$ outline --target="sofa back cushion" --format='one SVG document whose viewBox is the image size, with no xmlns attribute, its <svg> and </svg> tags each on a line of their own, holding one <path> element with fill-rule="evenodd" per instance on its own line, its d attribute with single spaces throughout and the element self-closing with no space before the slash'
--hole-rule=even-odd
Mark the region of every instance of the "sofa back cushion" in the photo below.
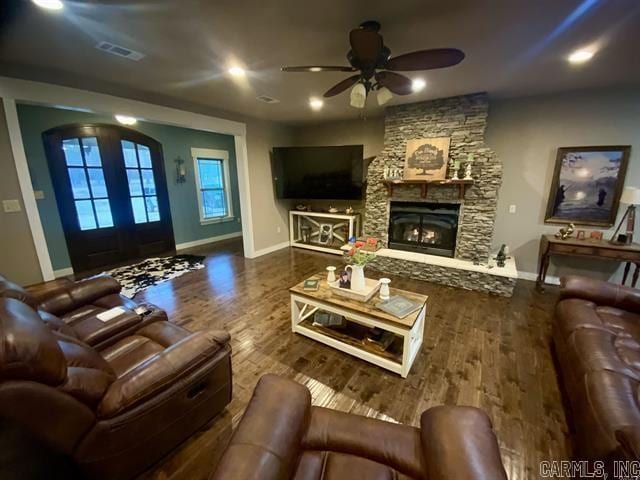
<svg viewBox="0 0 640 480">
<path fill-rule="evenodd" d="M 0 275 L 0 297 L 9 298 L 14 298 L 28 304 L 32 307 L 36 308 L 36 299 L 25 290 L 24 288 Z"/>
<path fill-rule="evenodd" d="M 65 380 L 67 367 L 65 357 L 53 333 L 43 322 L 35 311 L 26 304 L 14 298 L 0 297 L 0 379 L 16 379 L 33 381 L 53 386 L 59 385 Z"/>
</svg>

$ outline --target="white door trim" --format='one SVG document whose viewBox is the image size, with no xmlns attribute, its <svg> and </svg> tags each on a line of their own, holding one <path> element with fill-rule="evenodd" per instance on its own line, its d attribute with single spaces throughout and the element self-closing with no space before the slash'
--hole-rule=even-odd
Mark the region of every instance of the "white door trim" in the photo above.
<svg viewBox="0 0 640 480">
<path fill-rule="evenodd" d="M 3 100 L 10 136 L 10 141 L 20 181 L 20 187 L 37 253 L 43 277 L 46 281 L 53 278 L 53 271 L 31 182 L 16 109 L 16 102 L 23 102 L 53 107 L 62 106 L 87 110 L 95 113 L 110 114 L 123 114 L 153 122 L 217 133 L 233 135 L 235 144 L 243 238 L 244 255 L 249 258 L 255 257 L 254 236 L 251 212 L 251 198 L 249 186 L 249 174 L 246 139 L 246 124 L 221 118 L 215 117 L 105 94 L 45 83 L 0 76 L 0 96 Z"/>
</svg>

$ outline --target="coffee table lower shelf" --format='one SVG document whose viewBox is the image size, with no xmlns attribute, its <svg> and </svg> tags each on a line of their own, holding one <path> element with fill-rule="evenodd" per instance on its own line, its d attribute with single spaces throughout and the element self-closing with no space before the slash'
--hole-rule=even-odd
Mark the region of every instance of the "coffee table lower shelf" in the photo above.
<svg viewBox="0 0 640 480">
<path fill-rule="evenodd" d="M 339 306 L 292 293 L 291 298 L 292 322 L 292 331 L 300 334 L 398 374 L 406 378 L 421 346 L 425 319 L 426 307 L 422 308 L 417 320 L 412 328 L 405 327 L 376 319 L 374 315 L 367 315 L 349 310 Z M 361 340 L 363 336 L 358 333 L 356 328 L 348 332 L 321 326 L 313 325 L 313 316 L 317 310 L 343 315 L 349 323 L 363 326 L 363 332 L 367 328 L 376 327 L 393 333 L 398 337 L 391 346 L 390 351 L 381 351 L 365 344 Z"/>
</svg>

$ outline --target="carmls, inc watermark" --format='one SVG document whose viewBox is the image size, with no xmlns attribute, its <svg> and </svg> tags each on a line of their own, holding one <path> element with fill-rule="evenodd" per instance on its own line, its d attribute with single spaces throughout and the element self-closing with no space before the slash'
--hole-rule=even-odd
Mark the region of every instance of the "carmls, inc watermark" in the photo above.
<svg viewBox="0 0 640 480">
<path fill-rule="evenodd" d="M 612 469 L 612 475 L 608 474 L 605 468 L 605 463 L 601 461 L 587 462 L 589 461 L 544 461 L 540 462 L 539 474 L 542 479 L 586 479 L 635 480 L 640 480 L 640 460 L 632 461 L 614 461 L 611 463 Z"/>
</svg>

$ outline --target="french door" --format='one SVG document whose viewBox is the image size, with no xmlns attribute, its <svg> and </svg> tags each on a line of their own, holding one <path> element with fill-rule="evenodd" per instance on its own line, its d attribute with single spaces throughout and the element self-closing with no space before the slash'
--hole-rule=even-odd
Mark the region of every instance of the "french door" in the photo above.
<svg viewBox="0 0 640 480">
<path fill-rule="evenodd" d="M 161 146 L 157 141 L 136 131 L 117 126 L 92 124 L 57 127 L 43 134 L 45 148 L 67 246 L 74 271 L 81 272 L 151 255 L 175 250 L 175 246 Z"/>
</svg>

